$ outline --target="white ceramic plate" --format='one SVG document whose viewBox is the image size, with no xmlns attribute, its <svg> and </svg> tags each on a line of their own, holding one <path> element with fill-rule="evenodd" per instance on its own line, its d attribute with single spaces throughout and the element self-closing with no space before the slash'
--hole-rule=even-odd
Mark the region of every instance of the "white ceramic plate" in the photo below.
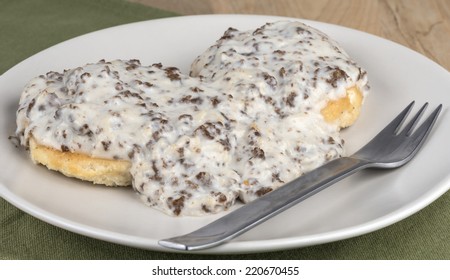
<svg viewBox="0 0 450 280">
<path fill-rule="evenodd" d="M 36 54 L 11 69 L 0 77 L 0 155 L 0 193 L 3 198 L 24 211 L 51 224 L 88 236 L 121 244 L 155 250 L 167 250 L 157 245 L 159 239 L 187 233 L 216 219 L 222 215 L 195 218 L 191 217 L 173 218 L 144 206 L 131 189 L 102 187 L 68 178 L 47 170 L 43 167 L 33 165 L 24 151 L 13 146 L 7 138 L 15 131 L 15 113 L 22 87 L 33 77 L 51 70 L 59 71 L 104 59 L 140 59 L 143 64 L 161 62 L 165 65 L 178 66 L 186 73 L 192 60 L 220 37 L 229 26 L 241 29 L 255 28 L 267 22 L 282 19 L 277 17 L 259 16 L 215 15 L 207 16 L 180 17 L 142 22 L 120 26 L 88 34 L 62 43 Z M 229 253 L 256 252 L 308 246 L 352 237 L 376 230 L 401 220 L 428 205 L 450 188 L 450 149 L 446 148 L 450 140 L 448 107 L 450 103 L 450 75 L 447 71 L 421 55 L 394 43 L 362 32 L 323 23 L 303 21 L 327 33 L 341 43 L 351 56 L 368 70 L 372 91 L 365 104 L 362 115 L 355 125 L 344 132 L 348 154 L 363 145 L 392 118 L 413 99 L 419 104 L 428 101 L 431 108 L 443 102 L 444 109 L 429 139 L 413 161 L 400 169 L 389 171 L 366 170 L 346 179 L 230 242 L 222 246 L 205 251 L 209 253 Z"/>
</svg>

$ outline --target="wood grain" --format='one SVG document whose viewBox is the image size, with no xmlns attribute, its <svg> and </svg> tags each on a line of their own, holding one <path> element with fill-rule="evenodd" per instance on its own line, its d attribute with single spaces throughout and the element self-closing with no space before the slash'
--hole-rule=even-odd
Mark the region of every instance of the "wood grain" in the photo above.
<svg viewBox="0 0 450 280">
<path fill-rule="evenodd" d="M 206 14 L 260 14 L 286 16 L 313 20 L 335 24 L 360 30 L 394 41 L 425 55 L 445 68 L 450 71 L 450 0 L 339 0 L 210 0 L 129 0 L 131 1 L 176 12 L 183 15 Z"/>
</svg>

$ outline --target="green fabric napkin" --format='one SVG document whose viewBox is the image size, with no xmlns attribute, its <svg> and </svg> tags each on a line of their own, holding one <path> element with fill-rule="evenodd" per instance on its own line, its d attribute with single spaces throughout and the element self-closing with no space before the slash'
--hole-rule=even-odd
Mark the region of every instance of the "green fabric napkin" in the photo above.
<svg viewBox="0 0 450 280">
<path fill-rule="evenodd" d="M 0 259 L 450 259 L 450 192 L 448 192 L 422 211 L 396 224 L 375 232 L 351 239 L 311 247 L 255 254 L 237 255 L 197 255 L 155 252 L 128 247 L 97 240 L 70 232 L 45 223 L 19 210 L 0 198 Z M 0 74 L 19 62 L 35 53 L 64 40 L 89 32 L 125 23 L 176 15 L 176 14 L 118 0 L 104 0 L 98 1 L 80 0 L 0 0 Z"/>
</svg>

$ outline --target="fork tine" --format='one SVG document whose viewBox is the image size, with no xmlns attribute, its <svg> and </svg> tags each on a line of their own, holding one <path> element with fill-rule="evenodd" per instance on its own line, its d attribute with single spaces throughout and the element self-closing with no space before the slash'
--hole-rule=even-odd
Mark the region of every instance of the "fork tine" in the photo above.
<svg viewBox="0 0 450 280">
<path fill-rule="evenodd" d="M 430 115 L 421 125 L 411 136 L 413 138 L 413 142 L 417 144 L 418 145 L 422 144 L 421 143 L 426 137 L 431 130 L 442 108 L 442 104 L 440 104 Z"/>
<path fill-rule="evenodd" d="M 413 101 L 396 117 L 382 130 L 380 134 L 383 133 L 387 132 L 396 134 L 406 118 L 411 110 L 415 103 L 415 101 Z"/>
<path fill-rule="evenodd" d="M 407 124 L 402 133 L 406 135 L 407 136 L 411 135 L 412 132 L 419 121 L 428 105 L 426 102 L 416 114 L 411 121 Z"/>
</svg>

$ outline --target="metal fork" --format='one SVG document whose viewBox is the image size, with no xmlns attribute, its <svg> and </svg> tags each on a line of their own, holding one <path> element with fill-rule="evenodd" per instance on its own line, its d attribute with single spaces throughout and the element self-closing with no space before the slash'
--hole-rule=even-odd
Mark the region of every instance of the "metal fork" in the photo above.
<svg viewBox="0 0 450 280">
<path fill-rule="evenodd" d="M 414 100 L 392 121 L 367 144 L 351 156 L 335 159 L 248 204 L 213 222 L 199 229 L 188 234 L 158 241 L 160 245 L 169 248 L 181 250 L 199 250 L 214 247 L 228 241 L 311 196 L 342 179 L 360 170 L 367 168 L 395 168 L 403 165 L 412 159 L 424 142 L 436 120 L 442 108 L 442 104 L 437 107 L 415 132 L 414 129 L 428 104 L 424 104 L 418 112 L 400 132 L 400 128 L 414 105 Z"/>
</svg>

